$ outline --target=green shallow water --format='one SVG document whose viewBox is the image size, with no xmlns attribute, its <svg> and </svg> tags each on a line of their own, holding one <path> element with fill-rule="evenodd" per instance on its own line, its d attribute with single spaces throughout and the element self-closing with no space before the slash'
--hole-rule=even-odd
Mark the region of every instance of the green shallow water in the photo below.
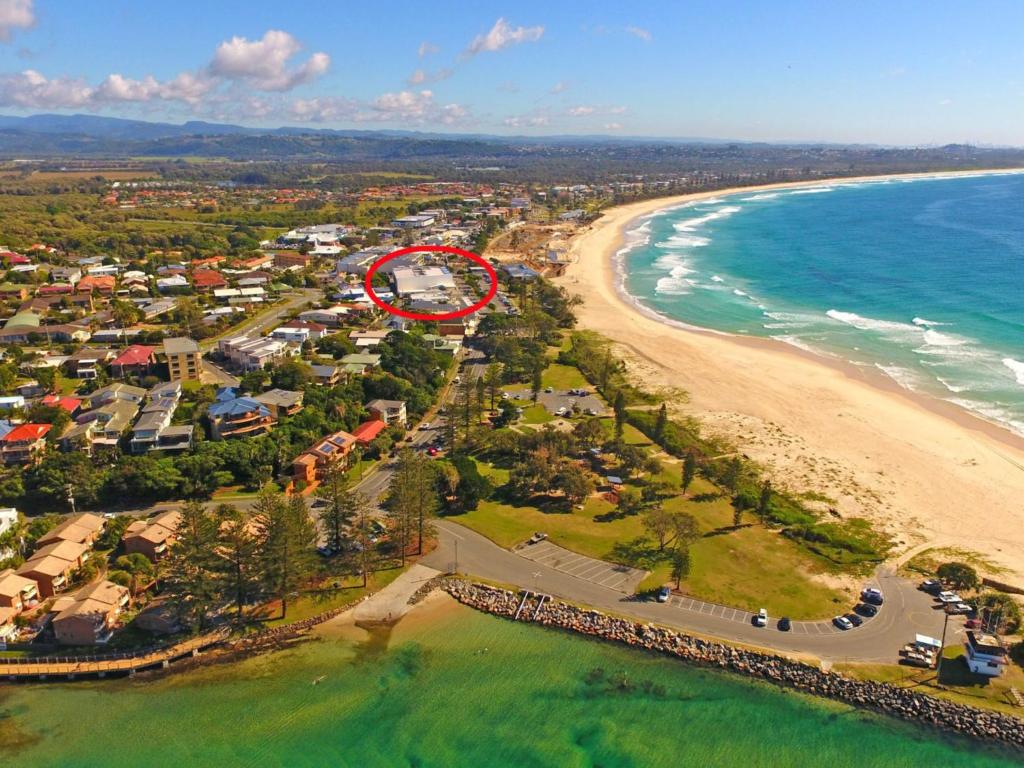
<svg viewBox="0 0 1024 768">
<path fill-rule="evenodd" d="M 147 682 L 131 681 L 0 688 L 0 765 L 35 766 L 437 766 L 697 766 L 882 766 L 973 767 L 1020 765 L 1013 758 L 898 723 L 722 674 L 696 670 L 670 660 L 527 625 L 518 625 L 461 608 L 398 626 L 390 638 L 323 640 L 273 655 Z"/>
</svg>

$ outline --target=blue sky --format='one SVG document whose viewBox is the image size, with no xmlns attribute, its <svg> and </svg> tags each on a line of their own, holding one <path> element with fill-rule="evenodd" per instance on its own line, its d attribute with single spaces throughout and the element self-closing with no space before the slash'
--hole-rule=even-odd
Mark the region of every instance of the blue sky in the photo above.
<svg viewBox="0 0 1024 768">
<path fill-rule="evenodd" d="M 78 112 L 167 121 L 201 119 L 263 126 L 294 125 L 517 134 L 584 134 L 920 144 L 963 142 L 1024 145 L 1024 47 L 1020 43 L 1024 2 L 647 2 L 419 2 L 355 3 L 232 1 L 0 0 L 0 109 L 1 113 Z"/>
</svg>

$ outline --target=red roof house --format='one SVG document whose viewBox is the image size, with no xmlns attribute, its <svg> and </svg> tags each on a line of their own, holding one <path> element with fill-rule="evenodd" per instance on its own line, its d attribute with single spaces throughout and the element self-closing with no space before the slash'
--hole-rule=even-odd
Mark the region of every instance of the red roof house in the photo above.
<svg viewBox="0 0 1024 768">
<path fill-rule="evenodd" d="M 143 375 L 150 372 L 152 368 L 156 363 L 156 348 L 144 345 L 131 345 L 111 362 L 111 374 L 121 379 L 128 375 Z"/>
<path fill-rule="evenodd" d="M 45 448 L 45 438 L 53 426 L 49 424 L 23 424 L 15 427 L 0 439 L 0 456 L 4 464 L 25 464 L 34 462 Z"/>
<path fill-rule="evenodd" d="M 44 405 L 58 407 L 63 409 L 73 416 L 78 412 L 82 404 L 82 400 L 74 397 L 62 397 L 54 394 L 50 394 L 43 397 L 40 402 Z"/>
<path fill-rule="evenodd" d="M 229 282 L 218 272 L 214 270 L 202 269 L 198 269 L 193 272 L 192 277 L 194 288 L 198 291 L 204 292 L 227 287 Z"/>
<path fill-rule="evenodd" d="M 361 445 L 368 445 L 382 432 L 387 428 L 387 424 L 380 420 L 372 420 L 361 424 L 354 430 L 353 434 Z"/>
<path fill-rule="evenodd" d="M 76 285 L 76 292 L 91 292 L 95 291 L 104 294 L 109 294 L 113 293 L 115 286 L 115 277 L 108 275 L 85 275 Z"/>
</svg>

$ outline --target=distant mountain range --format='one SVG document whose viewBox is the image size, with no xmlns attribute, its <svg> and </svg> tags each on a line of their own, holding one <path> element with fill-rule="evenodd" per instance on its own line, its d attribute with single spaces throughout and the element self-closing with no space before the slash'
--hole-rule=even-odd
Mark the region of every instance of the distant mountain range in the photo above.
<svg viewBox="0 0 1024 768">
<path fill-rule="evenodd" d="M 788 174 L 825 171 L 850 175 L 856 172 L 1014 166 L 1024 165 L 1024 151 L 1010 148 L 982 148 L 963 145 L 920 148 L 905 148 L 801 142 L 775 143 L 696 138 L 630 137 L 600 135 L 504 136 L 475 133 L 451 134 L 401 130 L 363 130 L 298 127 L 261 128 L 197 121 L 175 124 L 90 115 L 41 114 L 22 117 L 0 115 L 0 158 L 22 159 L 221 158 L 237 161 L 321 162 L 410 169 L 412 162 L 471 172 L 493 167 L 541 170 L 553 176 L 606 178 L 608 172 L 658 174 L 707 170 L 739 173 L 777 171 Z"/>
</svg>

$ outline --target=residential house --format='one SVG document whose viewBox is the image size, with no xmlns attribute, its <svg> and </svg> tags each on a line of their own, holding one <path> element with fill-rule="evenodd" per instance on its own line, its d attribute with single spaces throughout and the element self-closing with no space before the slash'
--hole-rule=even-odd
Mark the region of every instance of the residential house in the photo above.
<svg viewBox="0 0 1024 768">
<path fill-rule="evenodd" d="M 36 463 L 46 448 L 46 437 L 52 428 L 52 424 L 41 424 L 27 423 L 16 426 L 0 439 L 0 460 L 6 465 L 22 465 Z"/>
<path fill-rule="evenodd" d="M 335 386 L 341 379 L 341 369 L 336 366 L 315 364 L 311 366 L 316 381 L 323 386 Z"/>
<path fill-rule="evenodd" d="M 50 394 L 43 397 L 40 402 L 44 405 L 60 408 L 68 413 L 73 419 L 80 413 L 83 403 L 82 399 L 74 397 L 66 397 Z"/>
<path fill-rule="evenodd" d="M 387 426 L 385 422 L 378 419 L 375 419 L 361 424 L 354 430 L 353 434 L 356 438 L 358 443 L 363 446 L 369 446 L 380 434 L 386 430 Z"/>
<path fill-rule="evenodd" d="M 340 361 L 343 369 L 347 373 L 357 374 L 361 375 L 368 370 L 379 366 L 381 359 L 381 355 L 377 354 L 355 353 L 343 356 Z"/>
<path fill-rule="evenodd" d="M 294 331 L 305 331 L 305 337 L 300 339 L 304 341 L 307 339 L 314 341 L 318 340 L 327 334 L 328 329 L 326 325 L 314 322 L 299 320 L 292 320 L 280 326 L 271 333 L 271 336 L 275 338 L 284 338 L 284 340 L 294 340 L 274 335 L 279 331 L 291 332 Z"/>
<path fill-rule="evenodd" d="M 69 541 L 91 547 L 97 537 L 104 527 L 105 522 L 102 516 L 91 513 L 81 513 L 66 519 L 38 539 L 36 543 L 37 547 L 64 541 Z"/>
<path fill-rule="evenodd" d="M 156 279 L 157 290 L 162 293 L 183 291 L 189 287 L 189 283 L 184 274 L 177 274 L 166 277 Z"/>
<path fill-rule="evenodd" d="M 275 388 L 261 394 L 257 395 L 253 398 L 267 407 L 276 420 L 286 416 L 293 416 L 302 410 L 304 393 Z"/>
<path fill-rule="evenodd" d="M 407 413 L 405 401 L 375 399 L 366 404 L 366 409 L 372 416 L 388 425 L 396 424 L 405 425 L 407 421 Z"/>
<path fill-rule="evenodd" d="M 355 330 L 349 333 L 349 338 L 359 350 L 368 350 L 376 347 L 383 342 L 391 331 L 386 329 L 374 330 Z"/>
<path fill-rule="evenodd" d="M 120 614 L 131 604 L 128 589 L 107 580 L 102 580 L 79 589 L 74 595 L 58 599 L 53 606 L 54 617 L 51 623 L 57 643 L 74 646 L 104 644 L 110 640 Z"/>
<path fill-rule="evenodd" d="M 116 278 L 111 275 L 105 275 L 87 274 L 79 280 L 75 287 L 76 292 L 81 293 L 94 293 L 106 296 L 113 295 L 115 288 Z"/>
<path fill-rule="evenodd" d="M 270 338 L 281 341 L 291 342 L 301 344 L 311 340 L 311 332 L 308 328 L 302 327 L 293 327 L 281 326 L 274 329 L 270 332 Z"/>
<path fill-rule="evenodd" d="M 302 321 L 314 323 L 331 328 L 342 327 L 349 312 L 349 308 L 338 306 L 334 306 L 324 309 L 315 309 L 302 312 L 297 317 Z"/>
<path fill-rule="evenodd" d="M 208 407 L 207 412 L 213 439 L 218 440 L 262 435 L 270 431 L 276 421 L 268 407 L 251 397 L 238 396 L 232 388 L 222 388 L 217 395 L 217 400 Z"/>
<path fill-rule="evenodd" d="M 24 408 L 26 403 L 24 396 L 20 395 L 14 395 L 10 396 L 0 396 L 0 410 L 11 410 Z"/>
<path fill-rule="evenodd" d="M 88 545 L 67 541 L 59 541 L 47 545 L 37 550 L 30 559 L 17 569 L 16 573 L 37 583 L 40 595 L 44 598 L 52 597 L 66 587 L 73 573 L 81 567 L 88 556 L 89 549 Z"/>
<path fill-rule="evenodd" d="M 184 337 L 176 337 L 163 340 L 163 351 L 167 358 L 169 371 L 169 378 L 173 380 L 199 380 L 202 373 L 202 360 L 199 346 L 194 340 Z"/>
<path fill-rule="evenodd" d="M 156 515 L 145 521 L 136 521 L 129 525 L 122 540 L 126 554 L 141 553 L 154 562 L 165 556 L 169 547 L 174 544 L 176 532 L 182 515 L 176 510 L 169 510 Z"/>
<path fill-rule="evenodd" d="M 220 272 L 214 270 L 204 269 L 197 269 L 192 274 L 192 283 L 196 291 L 200 293 L 209 293 L 217 289 L 228 288 L 228 282 Z"/>
<path fill-rule="evenodd" d="M 82 272 L 80 268 L 72 266 L 65 267 L 59 266 L 52 266 L 49 271 L 49 279 L 54 283 L 66 283 L 74 286 L 82 277 Z"/>
<path fill-rule="evenodd" d="M 35 581 L 17 574 L 13 568 L 0 570 L 0 608 L 6 608 L 15 610 L 15 615 L 33 607 L 38 604 L 39 594 L 38 586 Z"/>
<path fill-rule="evenodd" d="M 147 393 L 146 389 L 125 384 L 120 382 L 116 382 L 94 391 L 89 397 L 89 406 L 94 409 L 113 402 L 120 401 L 138 404 L 142 402 Z"/>
<path fill-rule="evenodd" d="M 63 367 L 69 377 L 84 380 L 92 380 L 96 379 L 108 363 L 116 358 L 116 352 L 111 349 L 83 348 L 69 356 L 64 363 Z"/>
<path fill-rule="evenodd" d="M 116 447 L 124 433 L 128 431 L 140 409 L 140 404 L 136 401 L 115 399 L 82 414 L 76 420 L 79 426 L 93 424 L 80 434 L 87 440 L 87 449 L 90 453 L 97 447 Z M 61 436 L 64 442 L 71 442 L 70 430 Z"/>
<path fill-rule="evenodd" d="M 117 378 L 124 378 L 128 376 L 142 376 L 150 374 L 156 365 L 156 347 L 137 344 L 128 347 L 111 362 L 111 375 Z"/>
<path fill-rule="evenodd" d="M 357 441 L 356 437 L 344 431 L 339 431 L 320 440 L 310 449 L 296 458 L 293 464 L 293 474 L 295 478 L 309 484 L 319 480 L 326 468 L 332 466 L 339 466 L 344 469 L 348 468 L 350 454 Z"/>
</svg>

